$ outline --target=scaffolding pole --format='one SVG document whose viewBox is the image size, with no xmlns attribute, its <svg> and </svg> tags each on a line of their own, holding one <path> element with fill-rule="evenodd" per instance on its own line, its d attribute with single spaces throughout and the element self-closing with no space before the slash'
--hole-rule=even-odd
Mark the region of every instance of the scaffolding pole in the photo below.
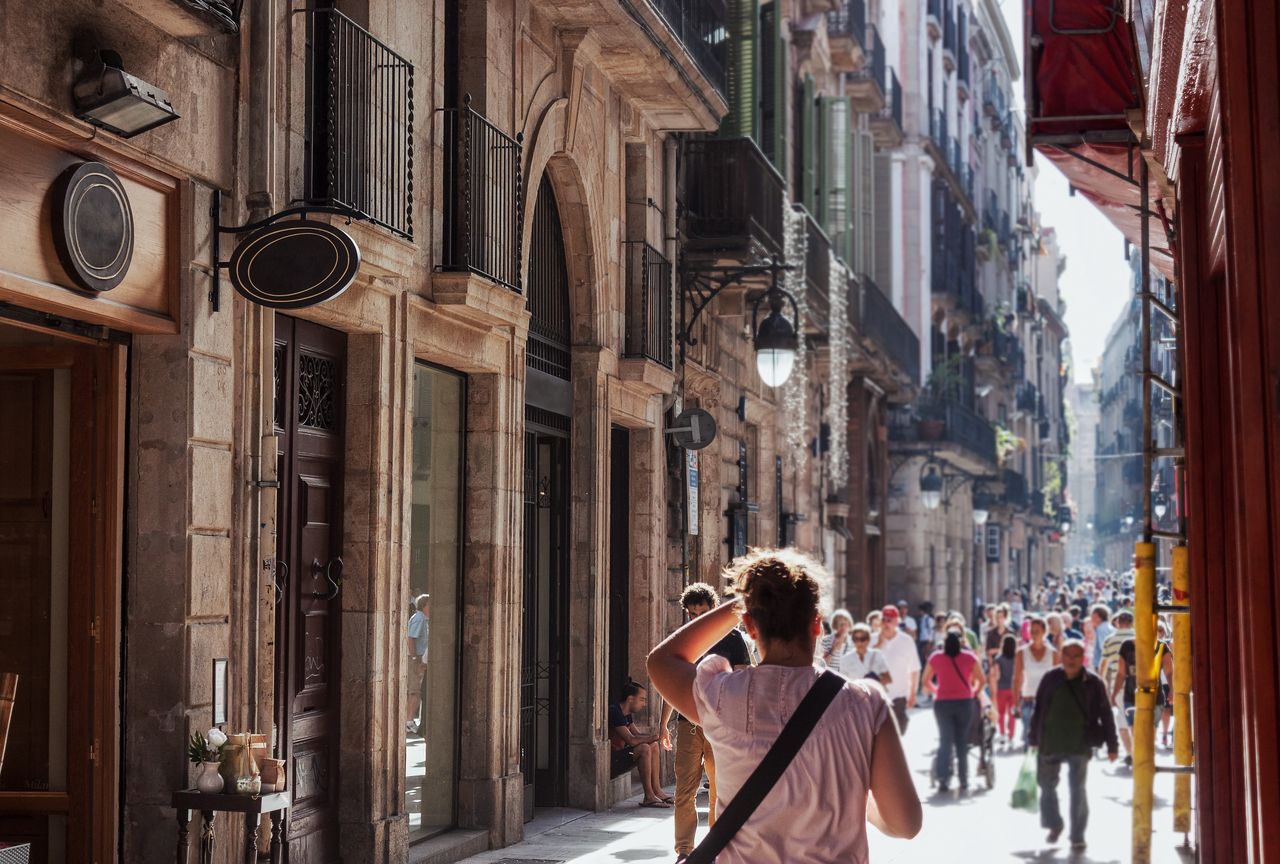
<svg viewBox="0 0 1280 864">
<path fill-rule="evenodd" d="M 1135 713 L 1131 731 L 1134 786 L 1132 813 L 1132 864 L 1150 864 L 1155 766 L 1154 759 L 1154 712 L 1156 695 L 1150 672 L 1155 650 L 1156 565 L 1151 500 L 1153 432 L 1151 397 L 1152 377 L 1151 359 L 1150 250 L 1150 230 L 1149 169 L 1145 158 L 1140 158 L 1141 241 L 1140 245 L 1141 327 L 1138 342 L 1141 351 L 1142 445 L 1142 541 L 1135 545 L 1136 570 L 1134 588 L 1135 646 L 1135 668 L 1127 672 L 1136 676 Z"/>
<path fill-rule="evenodd" d="M 1173 640 L 1176 647 L 1173 658 L 1174 669 L 1172 685 L 1172 696 L 1174 723 L 1174 764 L 1187 769 L 1193 765 L 1191 712 L 1190 708 L 1192 676 L 1191 669 L 1192 642 L 1190 617 L 1187 613 L 1190 609 L 1188 551 L 1186 545 L 1173 548 L 1172 561 L 1172 605 L 1181 607 L 1181 613 L 1173 618 Z M 1191 774 L 1179 773 L 1175 776 L 1174 811 L 1174 831 L 1184 834 L 1184 845 L 1191 831 Z"/>
</svg>

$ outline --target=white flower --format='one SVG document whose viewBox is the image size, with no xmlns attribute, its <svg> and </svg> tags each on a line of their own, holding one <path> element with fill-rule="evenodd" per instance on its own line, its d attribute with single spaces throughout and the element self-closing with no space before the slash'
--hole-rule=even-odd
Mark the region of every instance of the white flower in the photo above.
<svg viewBox="0 0 1280 864">
<path fill-rule="evenodd" d="M 227 742 L 227 735 L 217 728 L 211 728 L 206 735 L 206 740 L 210 749 L 215 751 Z"/>
</svg>

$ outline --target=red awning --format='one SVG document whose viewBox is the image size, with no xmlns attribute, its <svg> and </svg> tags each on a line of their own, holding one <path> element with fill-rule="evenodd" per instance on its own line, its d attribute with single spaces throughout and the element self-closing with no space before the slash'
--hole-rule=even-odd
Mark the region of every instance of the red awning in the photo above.
<svg viewBox="0 0 1280 864">
<path fill-rule="evenodd" d="M 1141 243 L 1139 171 L 1141 157 L 1127 121 L 1126 112 L 1141 109 L 1138 65 L 1131 33 L 1115 0 L 1026 0 L 1029 58 L 1028 136 L 1031 145 L 1061 170 L 1073 187 L 1102 211 L 1133 244 Z M 1151 261 L 1165 275 L 1173 279 L 1173 261 L 1164 232 L 1158 222 L 1151 225 Z"/>
</svg>

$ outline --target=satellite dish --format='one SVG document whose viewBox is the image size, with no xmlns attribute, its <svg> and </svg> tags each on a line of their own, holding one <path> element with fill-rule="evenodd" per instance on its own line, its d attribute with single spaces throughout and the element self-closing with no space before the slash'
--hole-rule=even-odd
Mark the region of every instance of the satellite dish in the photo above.
<svg viewBox="0 0 1280 864">
<path fill-rule="evenodd" d="M 708 411 L 698 408 L 692 408 L 681 413 L 675 418 L 673 426 L 666 433 L 673 435 L 678 446 L 688 450 L 700 450 L 712 443 L 717 433 L 716 423 Z"/>
</svg>

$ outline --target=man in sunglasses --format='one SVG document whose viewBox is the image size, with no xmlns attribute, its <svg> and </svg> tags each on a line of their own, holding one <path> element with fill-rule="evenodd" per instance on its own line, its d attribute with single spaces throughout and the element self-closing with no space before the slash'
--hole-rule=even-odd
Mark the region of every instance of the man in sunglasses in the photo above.
<svg viewBox="0 0 1280 864">
<path fill-rule="evenodd" d="M 887 687 L 892 680 L 887 662 L 880 651 L 870 647 L 871 635 L 870 626 L 860 622 L 853 625 L 851 635 L 853 649 L 841 655 L 837 662 L 836 670 L 851 680 L 870 678 Z"/>
</svg>

